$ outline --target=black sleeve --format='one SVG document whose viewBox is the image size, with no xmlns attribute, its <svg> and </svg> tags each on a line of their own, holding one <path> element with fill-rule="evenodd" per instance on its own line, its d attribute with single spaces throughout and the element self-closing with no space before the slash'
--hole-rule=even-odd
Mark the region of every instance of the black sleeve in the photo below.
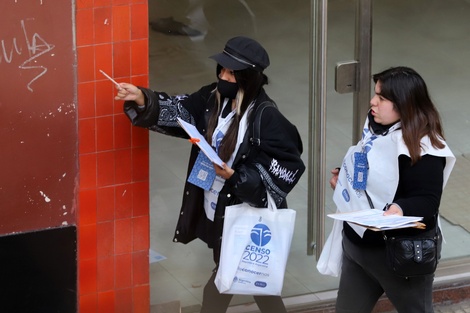
<svg viewBox="0 0 470 313">
<path fill-rule="evenodd" d="M 236 168 L 236 170 L 232 176 L 227 180 L 227 184 L 231 187 L 232 192 L 236 197 L 242 201 L 247 203 L 254 207 L 263 208 L 261 207 L 266 207 L 267 203 L 266 189 L 263 183 L 260 175 L 256 168 L 252 166 L 248 166 L 243 164 Z"/>
<path fill-rule="evenodd" d="M 145 106 L 140 106 L 134 101 L 124 101 L 124 112 L 132 123 L 132 125 L 145 128 L 149 128 L 153 126 L 157 123 L 160 111 L 159 102 L 158 104 L 156 93 L 146 88 L 139 87 L 143 94 L 145 99 Z"/>
<path fill-rule="evenodd" d="M 281 114 L 277 108 L 270 107 L 262 113 L 260 132 L 260 146 L 252 146 L 248 161 L 234 166 L 235 174 L 226 182 L 232 187 L 232 191 L 241 201 L 246 202 L 253 206 L 260 207 L 264 207 L 267 201 L 266 194 L 267 189 L 272 196 L 278 207 L 284 202 L 288 194 L 298 182 L 306 167 L 301 159 L 302 143 L 296 127 L 292 124 Z"/>
<path fill-rule="evenodd" d="M 144 95 L 145 101 L 145 105 L 141 107 L 137 105 L 134 101 L 126 101 L 124 104 L 124 111 L 134 126 L 142 127 L 165 134 L 180 137 L 187 138 L 186 134 L 180 127 L 177 121 L 178 117 L 189 123 L 196 126 L 200 131 L 205 127 L 204 113 L 208 110 L 211 103 L 209 99 L 216 84 L 212 84 L 203 87 L 195 93 L 171 96 L 163 92 L 158 92 L 145 88 L 139 87 Z"/>
<path fill-rule="evenodd" d="M 445 165 L 445 158 L 429 155 L 425 155 L 417 162 L 411 166 L 411 159 L 407 156 L 401 155 L 399 158 L 399 182 L 394 201 L 401 207 L 405 216 L 423 216 L 425 223 L 431 219 L 438 211 L 439 206 L 443 189 L 443 173 Z"/>
</svg>

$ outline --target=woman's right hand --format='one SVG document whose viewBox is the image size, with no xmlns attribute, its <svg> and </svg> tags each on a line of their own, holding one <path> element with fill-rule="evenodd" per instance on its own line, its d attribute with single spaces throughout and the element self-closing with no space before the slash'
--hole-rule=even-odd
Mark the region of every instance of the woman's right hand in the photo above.
<svg viewBox="0 0 470 313">
<path fill-rule="evenodd" d="M 115 97 L 115 100 L 131 101 L 135 101 L 138 105 L 142 106 L 145 105 L 145 98 L 141 90 L 137 87 L 131 84 L 127 83 L 121 83 L 119 84 L 121 88 L 119 88 L 115 87 L 119 90 L 118 91 Z"/>
<path fill-rule="evenodd" d="M 337 182 L 340 169 L 338 168 L 334 168 L 336 169 L 331 170 L 332 177 L 330 179 L 330 185 L 333 190 L 335 189 Z"/>
</svg>

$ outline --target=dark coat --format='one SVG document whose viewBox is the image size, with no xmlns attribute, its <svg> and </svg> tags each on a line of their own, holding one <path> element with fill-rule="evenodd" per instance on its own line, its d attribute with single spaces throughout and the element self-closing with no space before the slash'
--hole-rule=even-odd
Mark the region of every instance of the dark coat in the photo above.
<svg viewBox="0 0 470 313">
<path fill-rule="evenodd" d="M 214 221 L 207 219 L 204 209 L 204 190 L 186 181 L 180 214 L 174 236 L 174 242 L 188 243 L 196 238 L 203 240 L 209 247 L 214 249 L 214 260 L 217 264 L 219 259 L 225 208 L 226 206 L 245 202 L 255 207 L 266 207 L 267 202 L 266 189 L 271 193 L 279 208 L 288 207 L 285 198 L 297 183 L 305 169 L 304 163 L 300 157 L 303 149 L 302 142 L 296 127 L 286 119 L 262 89 L 248 119 L 248 129 L 232 165 L 235 172 L 225 183 L 219 194 L 216 207 Z M 184 138 L 189 138 L 184 130 L 180 128 L 176 120 L 177 116 L 196 126 L 201 134 L 205 134 L 208 118 L 216 105 L 214 92 L 216 83 L 204 87 L 190 95 L 183 95 L 171 97 L 164 93 L 152 91 L 148 89 L 141 88 L 146 98 L 146 104 L 145 108 L 138 107 L 135 102 L 125 102 L 124 111 L 130 119 L 133 125 L 143 127 L 168 135 Z M 258 106 L 272 104 L 263 109 L 262 117 L 259 121 L 259 142 L 252 143 L 255 117 Z M 199 151 L 197 145 L 192 145 L 187 171 L 187 177 L 192 169 Z"/>
</svg>

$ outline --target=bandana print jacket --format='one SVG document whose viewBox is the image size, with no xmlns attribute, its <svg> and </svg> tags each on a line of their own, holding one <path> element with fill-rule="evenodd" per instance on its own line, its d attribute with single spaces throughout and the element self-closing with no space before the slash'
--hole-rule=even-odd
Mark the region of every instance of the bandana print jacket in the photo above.
<svg viewBox="0 0 470 313">
<path fill-rule="evenodd" d="M 252 113 L 248 120 L 248 128 L 243 141 L 234 160 L 232 167 L 235 171 L 231 178 L 226 181 L 219 195 L 215 212 L 214 221 L 207 220 L 203 206 L 204 198 L 204 190 L 190 183 L 186 182 L 178 221 L 174 235 L 174 242 L 188 243 L 196 238 L 203 240 L 214 251 L 214 261 L 218 264 L 222 235 L 225 206 L 245 202 L 255 207 L 266 207 L 266 195 L 267 189 L 275 200 L 278 208 L 287 208 L 286 196 L 298 182 L 305 169 L 304 164 L 300 156 L 303 149 L 302 142 L 296 127 L 286 119 L 262 89 L 251 112 L 255 112 L 262 103 L 273 103 L 263 110 L 262 117 L 259 121 L 259 144 L 253 145 L 250 139 L 253 135 L 254 123 L 256 114 Z M 146 98 L 146 104 L 144 108 L 138 107 L 136 103 L 129 101 L 124 104 L 124 111 L 134 125 L 172 136 L 189 139 L 186 133 L 177 122 L 178 117 L 194 125 L 201 134 L 205 134 L 208 117 L 215 106 L 215 98 L 214 91 L 217 84 L 213 83 L 190 95 L 170 96 L 166 93 L 152 91 L 145 88 L 141 88 Z M 197 145 L 192 145 L 187 172 L 188 176 L 199 152 Z"/>
</svg>

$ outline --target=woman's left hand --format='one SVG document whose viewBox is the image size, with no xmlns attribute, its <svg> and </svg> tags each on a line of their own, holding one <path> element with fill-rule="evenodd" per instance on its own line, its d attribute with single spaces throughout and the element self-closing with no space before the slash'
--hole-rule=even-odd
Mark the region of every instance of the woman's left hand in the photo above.
<svg viewBox="0 0 470 313">
<path fill-rule="evenodd" d="M 337 167 L 332 170 L 331 171 L 332 177 L 330 179 L 330 185 L 333 190 L 335 190 L 338 179 L 339 174 L 340 170 L 341 169 Z"/>
<path fill-rule="evenodd" d="M 213 165 L 215 169 L 217 175 L 225 179 L 226 180 L 230 178 L 233 175 L 234 171 L 233 169 L 228 166 L 224 163 L 222 164 L 223 168 L 222 168 L 218 165 L 214 163 Z"/>
</svg>

